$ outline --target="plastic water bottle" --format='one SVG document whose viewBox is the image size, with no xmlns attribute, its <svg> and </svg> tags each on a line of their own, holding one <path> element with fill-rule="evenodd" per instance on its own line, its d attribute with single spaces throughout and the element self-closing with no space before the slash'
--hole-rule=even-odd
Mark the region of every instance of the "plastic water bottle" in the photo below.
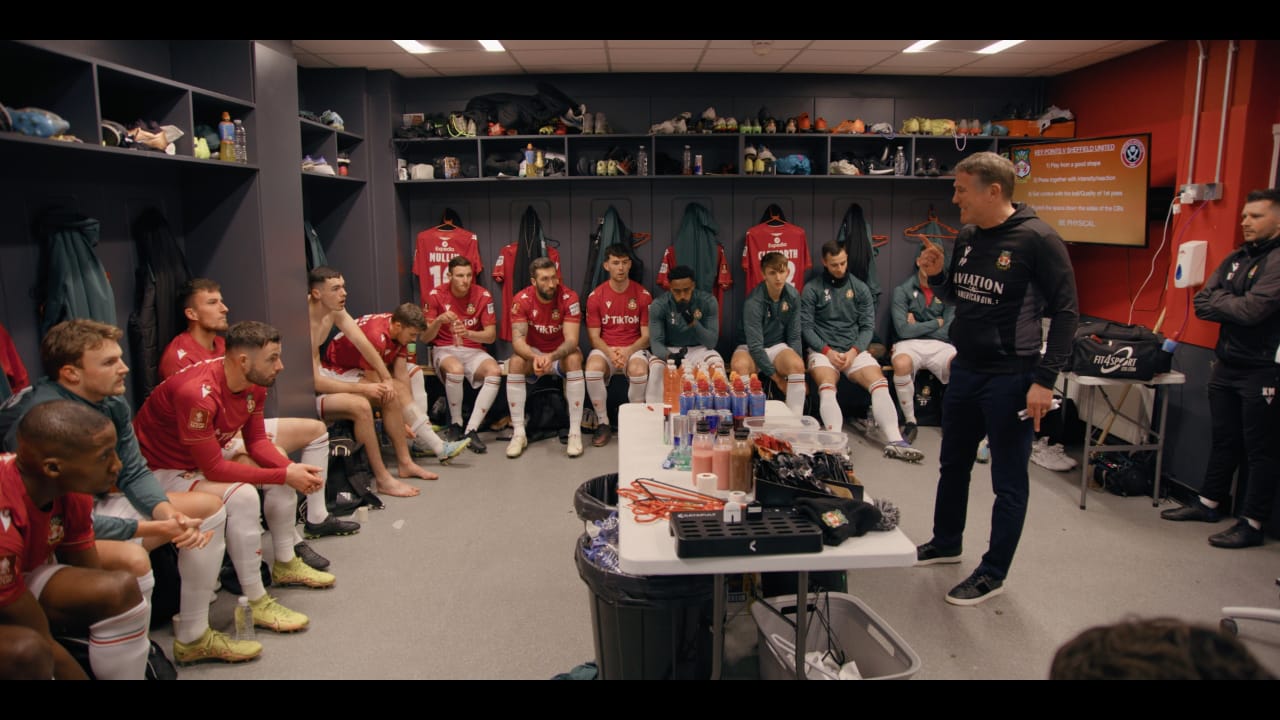
<svg viewBox="0 0 1280 720">
<path fill-rule="evenodd" d="M 241 119 L 236 119 L 234 122 L 234 145 L 236 162 L 242 164 L 247 164 L 247 129 L 245 128 Z"/>
<path fill-rule="evenodd" d="M 680 396 L 680 378 L 678 369 L 673 359 L 668 359 L 664 378 L 663 393 L 665 407 L 663 415 L 679 414 Z"/>
<path fill-rule="evenodd" d="M 650 174 L 649 157 L 647 151 L 642 144 L 638 149 L 636 157 L 637 165 L 637 176 L 647 176 Z"/>
<path fill-rule="evenodd" d="M 255 641 L 255 628 L 251 609 L 247 596 L 239 596 L 234 613 L 234 636 L 236 641 Z"/>
<path fill-rule="evenodd" d="M 235 126 L 231 121 L 229 112 L 223 111 L 218 127 L 218 131 L 220 143 L 219 152 L 219 159 L 223 161 L 236 162 L 235 143 Z"/>
<path fill-rule="evenodd" d="M 679 397 L 679 414 L 686 415 L 696 408 L 696 397 L 693 388 L 693 382 L 687 379 L 682 382 L 682 390 Z"/>
<path fill-rule="evenodd" d="M 734 428 L 742 428 L 742 420 L 747 414 L 748 398 L 746 388 L 741 377 L 735 376 L 732 381 L 732 392 L 730 398 L 730 405 L 734 418 Z"/>
<path fill-rule="evenodd" d="M 750 391 L 748 395 L 748 417 L 763 417 L 765 414 L 766 396 L 763 390 L 762 384 L 758 378 L 752 378 L 750 382 Z"/>
<path fill-rule="evenodd" d="M 902 146 L 897 146 L 896 153 L 894 159 L 894 176 L 902 176 L 906 175 L 907 167 L 904 151 Z"/>
</svg>

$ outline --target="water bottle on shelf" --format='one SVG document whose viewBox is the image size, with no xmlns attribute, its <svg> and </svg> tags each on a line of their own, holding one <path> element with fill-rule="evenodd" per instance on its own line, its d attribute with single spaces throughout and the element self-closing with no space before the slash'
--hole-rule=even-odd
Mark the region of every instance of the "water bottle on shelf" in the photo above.
<svg viewBox="0 0 1280 720">
<path fill-rule="evenodd" d="M 239 596 L 234 613 L 234 636 L 236 641 L 255 641 L 255 628 L 251 609 L 247 596 Z"/>
<path fill-rule="evenodd" d="M 646 176 L 650 175 L 649 157 L 646 149 L 642 144 L 638 149 L 636 157 L 637 159 L 637 176 Z"/>
<path fill-rule="evenodd" d="M 231 121 L 229 112 L 224 111 L 221 116 L 221 120 L 218 125 L 218 131 L 220 143 L 219 150 L 219 160 L 233 162 L 236 160 L 235 153 L 235 126 Z"/>
<path fill-rule="evenodd" d="M 907 169 L 907 163 L 902 145 L 897 147 L 894 159 L 894 176 L 902 176 L 906 175 Z"/>
<path fill-rule="evenodd" d="M 234 119 L 234 139 L 235 159 L 238 164 L 247 164 L 247 129 L 245 128 L 241 119 Z"/>
</svg>

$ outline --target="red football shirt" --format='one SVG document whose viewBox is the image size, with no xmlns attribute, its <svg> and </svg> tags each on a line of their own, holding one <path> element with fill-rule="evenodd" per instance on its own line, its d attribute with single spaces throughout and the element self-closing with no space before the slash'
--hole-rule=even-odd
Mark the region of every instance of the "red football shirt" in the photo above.
<svg viewBox="0 0 1280 720">
<path fill-rule="evenodd" d="M 745 293 L 749 294 L 764 278 L 760 270 L 759 261 L 762 256 L 770 252 L 781 252 L 788 260 L 788 282 L 798 290 L 803 290 L 804 277 L 812 266 L 805 229 L 787 222 L 780 225 L 772 225 L 766 222 L 754 226 L 747 231 L 744 246 L 742 264 L 745 274 Z"/>
<path fill-rule="evenodd" d="M 167 379 L 154 389 L 134 418 L 134 428 L 142 454 L 152 470 L 165 469 L 200 470 L 210 482 L 283 483 L 289 460 L 280 454 L 266 435 L 263 412 L 266 389 L 252 384 L 242 392 L 234 393 L 228 388 L 223 360 L 210 360 L 196 365 Z M 262 467 L 253 467 L 223 459 L 221 450 L 240 430 L 250 457 Z"/>
<path fill-rule="evenodd" d="M 408 358 L 407 347 L 395 341 L 390 334 L 391 313 L 381 313 L 361 316 L 355 322 L 371 343 L 389 370 L 393 368 L 396 357 Z M 372 369 L 351 340 L 344 333 L 340 333 L 329 342 L 323 362 L 325 367 L 340 373 L 355 368 L 366 370 Z"/>
<path fill-rule="evenodd" d="M 456 227 L 449 228 L 433 227 L 422 231 L 417 235 L 413 260 L 413 271 L 419 280 L 421 303 L 425 305 L 427 296 L 432 289 L 448 284 L 448 262 L 460 254 L 471 261 L 475 277 L 480 278 L 483 268 L 479 253 L 477 235 L 465 229 Z"/>
<path fill-rule="evenodd" d="M 185 368 L 205 360 L 223 357 L 225 353 L 225 339 L 221 336 L 214 335 L 214 349 L 211 351 L 200 344 L 189 331 L 184 331 L 175 337 L 164 350 L 159 363 L 159 372 L 161 379 L 165 379 Z"/>
<path fill-rule="evenodd" d="M 37 508 L 28 495 L 17 468 L 15 454 L 0 454 L 0 607 L 9 605 L 26 590 L 23 574 L 44 563 L 60 548 L 76 551 L 94 547 L 92 522 L 93 496 L 73 492 L 59 497 L 46 509 Z"/>
<path fill-rule="evenodd" d="M 511 323 L 527 323 L 528 327 L 527 340 L 530 346 L 543 353 L 548 353 L 557 349 L 564 341 L 564 323 L 581 323 L 581 310 L 577 294 L 572 290 L 561 286 L 553 302 L 545 303 L 540 300 L 535 287 L 529 286 L 520 291 L 516 296 L 510 308 Z"/>
<path fill-rule="evenodd" d="M 451 310 L 464 322 L 466 329 L 477 332 L 496 323 L 496 318 L 493 300 L 489 291 L 473 283 L 466 297 L 459 298 L 454 295 L 448 283 L 429 292 L 425 306 L 425 313 L 428 323 L 440 315 Z M 451 327 L 446 323 L 441 326 L 432 344 L 438 346 L 453 346 L 453 336 Z M 462 342 L 463 347 L 483 348 L 482 344 L 470 338 L 464 338 Z"/>
<path fill-rule="evenodd" d="M 586 322 L 588 328 L 600 328 L 602 340 L 611 347 L 625 347 L 634 343 L 640 336 L 642 327 L 647 327 L 649 322 L 649 307 L 652 302 L 652 295 L 637 282 L 628 280 L 627 289 L 621 293 L 615 292 L 607 279 L 588 296 Z"/>
<path fill-rule="evenodd" d="M 513 242 L 503 247 L 492 271 L 492 278 L 502 286 L 502 308 L 511 308 L 514 294 L 514 288 L 522 283 L 516 282 L 508 282 L 507 273 L 509 268 L 513 267 L 518 249 L 518 243 Z M 509 342 L 511 338 L 511 318 L 509 313 L 504 312 L 498 326 L 499 338 Z M 546 247 L 547 256 L 555 265 L 559 276 L 560 270 L 560 255 L 557 248 L 551 247 Z"/>
</svg>

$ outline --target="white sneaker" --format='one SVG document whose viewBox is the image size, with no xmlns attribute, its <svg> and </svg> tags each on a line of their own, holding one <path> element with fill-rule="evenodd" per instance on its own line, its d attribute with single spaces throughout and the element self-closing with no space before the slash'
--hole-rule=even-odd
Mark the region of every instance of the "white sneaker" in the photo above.
<svg viewBox="0 0 1280 720">
<path fill-rule="evenodd" d="M 507 458 L 518 458 L 527 446 L 527 436 L 523 433 L 514 434 L 507 447 L 506 454 Z"/>
<path fill-rule="evenodd" d="M 580 457 L 583 453 L 583 443 L 581 435 L 570 435 L 568 439 L 566 452 L 568 457 Z"/>
<path fill-rule="evenodd" d="M 1078 465 L 1075 460 L 1065 455 L 1065 448 L 1060 444 L 1049 445 L 1049 437 L 1043 437 L 1034 442 L 1032 448 L 1031 461 L 1041 466 L 1054 471 L 1065 472 L 1073 469 Z"/>
</svg>

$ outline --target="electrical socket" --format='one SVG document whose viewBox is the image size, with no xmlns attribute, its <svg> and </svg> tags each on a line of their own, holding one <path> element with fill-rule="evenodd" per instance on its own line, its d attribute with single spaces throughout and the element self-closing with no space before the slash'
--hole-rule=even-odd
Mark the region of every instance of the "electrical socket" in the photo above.
<svg viewBox="0 0 1280 720">
<path fill-rule="evenodd" d="M 1198 184 L 1191 183 L 1182 186 L 1179 190 L 1181 204 L 1188 204 L 1197 202 L 1218 200 L 1222 198 L 1223 191 L 1222 184 L 1218 183 L 1212 183 Z"/>
</svg>

